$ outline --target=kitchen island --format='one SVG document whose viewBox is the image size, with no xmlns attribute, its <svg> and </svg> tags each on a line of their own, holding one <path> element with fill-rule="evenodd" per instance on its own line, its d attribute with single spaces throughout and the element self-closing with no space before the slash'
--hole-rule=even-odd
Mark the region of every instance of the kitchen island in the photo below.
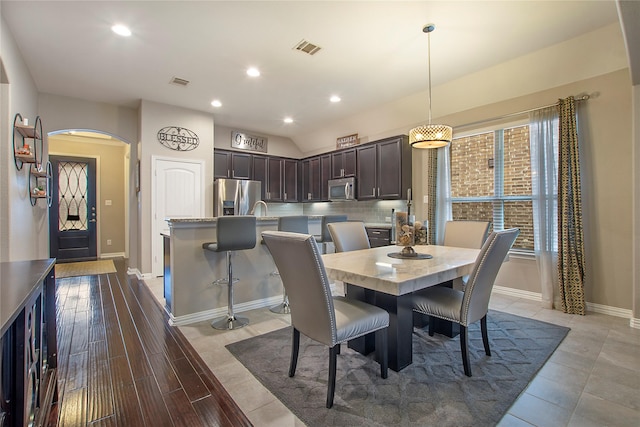
<svg viewBox="0 0 640 427">
<path fill-rule="evenodd" d="M 169 226 L 169 234 L 164 234 L 164 295 L 166 307 L 173 325 L 182 325 L 215 318 L 227 314 L 227 285 L 212 285 L 215 279 L 226 277 L 226 257 L 224 253 L 216 253 L 202 249 L 203 243 L 216 241 L 216 218 L 178 218 L 166 220 Z M 234 284 L 234 311 L 238 313 L 249 310 L 276 305 L 282 302 L 283 287 L 270 253 L 265 245 L 261 243 L 261 232 L 268 230 L 277 230 L 278 217 L 257 217 L 257 243 L 255 248 L 249 250 L 237 251 L 233 254 L 234 276 L 240 280 Z M 320 235 L 321 216 L 309 216 L 309 229 L 311 234 Z"/>
</svg>

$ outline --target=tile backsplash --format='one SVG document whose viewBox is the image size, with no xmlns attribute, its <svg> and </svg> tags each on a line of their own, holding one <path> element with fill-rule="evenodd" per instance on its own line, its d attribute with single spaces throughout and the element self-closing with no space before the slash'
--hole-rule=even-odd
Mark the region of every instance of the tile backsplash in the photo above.
<svg viewBox="0 0 640 427">
<path fill-rule="evenodd" d="M 301 203 L 269 203 L 269 216 L 310 215 L 323 215 L 346 214 L 350 220 L 361 220 L 367 223 L 381 224 L 390 222 L 386 219 L 391 217 L 391 210 L 402 211 L 406 210 L 406 201 L 400 200 L 380 200 L 378 201 L 359 201 L 337 202 Z"/>
</svg>

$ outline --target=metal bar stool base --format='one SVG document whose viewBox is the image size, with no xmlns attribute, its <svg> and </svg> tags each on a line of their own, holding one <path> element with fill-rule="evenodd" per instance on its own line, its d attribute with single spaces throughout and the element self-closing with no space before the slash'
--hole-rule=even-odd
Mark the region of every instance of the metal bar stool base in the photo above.
<svg viewBox="0 0 640 427">
<path fill-rule="evenodd" d="M 241 328 L 249 324 L 249 319 L 244 317 L 234 316 L 233 317 L 226 316 L 212 321 L 211 325 L 214 329 L 223 330 L 232 330 Z"/>
<path fill-rule="evenodd" d="M 222 279 L 217 279 L 212 282 L 212 285 L 228 285 L 229 281 L 228 278 L 220 278 Z M 240 279 L 236 277 L 232 279 L 234 284 L 238 282 L 239 280 Z"/>
<path fill-rule="evenodd" d="M 290 307 L 288 300 L 276 306 L 270 308 L 270 311 L 277 314 L 291 314 Z"/>
</svg>

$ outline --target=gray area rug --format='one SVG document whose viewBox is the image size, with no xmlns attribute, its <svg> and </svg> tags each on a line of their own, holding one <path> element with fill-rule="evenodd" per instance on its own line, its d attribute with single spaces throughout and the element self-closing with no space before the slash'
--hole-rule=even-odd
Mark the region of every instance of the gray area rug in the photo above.
<svg viewBox="0 0 640 427">
<path fill-rule="evenodd" d="M 332 410 L 325 407 L 326 399 L 329 349 L 301 335 L 299 359 L 295 377 L 289 379 L 288 374 L 292 331 L 290 327 L 228 345 L 229 351 L 267 388 L 308 426 L 493 426 L 498 422 L 568 333 L 568 328 L 492 310 L 488 316 L 489 337 L 491 342 L 492 357 L 485 356 L 478 322 L 470 327 L 469 334 L 472 377 L 464 376 L 458 337 L 452 339 L 441 335 L 428 336 L 427 329 L 413 329 L 413 364 L 398 373 L 391 370 L 387 379 L 380 379 L 379 366 L 373 359 L 373 355 L 363 356 L 343 345 L 338 360 L 335 400 Z"/>
</svg>

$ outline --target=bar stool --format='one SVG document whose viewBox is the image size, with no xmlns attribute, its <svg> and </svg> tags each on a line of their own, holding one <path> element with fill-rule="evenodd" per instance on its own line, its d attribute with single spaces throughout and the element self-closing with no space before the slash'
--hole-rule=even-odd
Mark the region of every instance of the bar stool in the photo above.
<svg viewBox="0 0 640 427">
<path fill-rule="evenodd" d="M 233 279 L 232 254 L 234 251 L 251 249 L 255 247 L 256 243 L 256 216 L 222 216 L 217 219 L 216 233 L 217 237 L 217 242 L 211 242 L 203 243 L 203 249 L 214 252 L 226 252 L 227 262 L 227 278 L 214 281 L 214 283 L 228 283 L 228 312 L 226 316 L 213 320 L 211 326 L 216 329 L 229 330 L 240 328 L 248 324 L 249 320 L 244 317 L 239 317 L 235 316 L 233 308 L 233 283 L 239 279 Z"/>
<path fill-rule="evenodd" d="M 348 219 L 346 215 L 326 215 L 322 217 L 321 224 L 321 235 L 319 241 L 317 238 L 317 242 L 322 243 L 323 254 L 327 254 L 327 243 L 332 242 L 332 238 L 328 228 L 327 224 L 331 223 L 340 222 L 346 222 Z"/>
<path fill-rule="evenodd" d="M 278 231 L 284 231 L 305 234 L 309 234 L 308 221 L 308 216 L 300 215 L 298 216 L 283 216 L 278 218 Z M 283 302 L 276 306 L 270 308 L 270 311 L 279 314 L 290 314 L 290 310 L 289 301 L 285 290 L 283 286 Z"/>
</svg>

